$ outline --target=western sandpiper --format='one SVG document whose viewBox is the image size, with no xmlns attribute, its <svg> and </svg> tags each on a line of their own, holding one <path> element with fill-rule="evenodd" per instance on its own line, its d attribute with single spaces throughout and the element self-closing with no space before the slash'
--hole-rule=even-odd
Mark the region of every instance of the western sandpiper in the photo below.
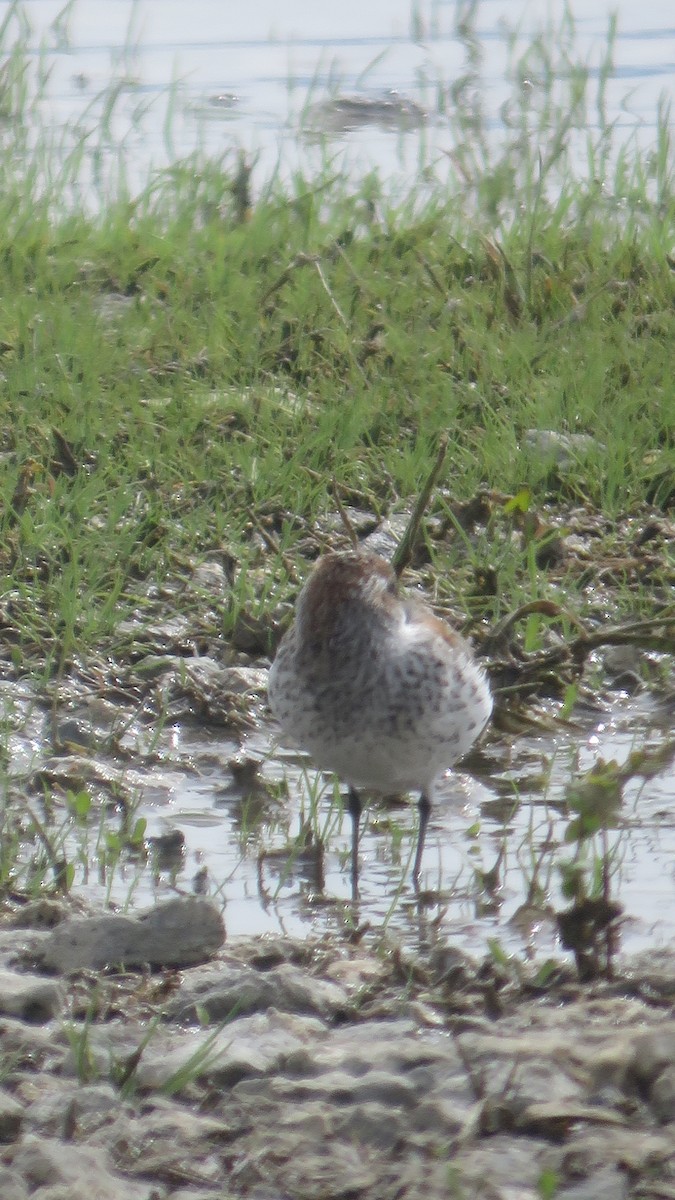
<svg viewBox="0 0 675 1200">
<path fill-rule="evenodd" d="M 413 869 L 414 887 L 419 887 L 419 874 L 434 782 L 440 773 L 465 755 L 488 723 L 493 701 L 485 674 L 476 661 L 468 644 L 421 602 L 399 596 L 396 576 L 387 561 L 371 552 L 328 553 L 320 558 L 298 597 L 295 620 L 281 642 L 269 676 L 269 703 L 287 739 L 309 753 L 318 768 L 338 774 L 349 786 L 349 808 L 352 819 L 352 880 L 355 894 L 358 883 L 358 845 L 361 810 L 360 788 L 388 794 L 419 790 L 419 830 Z"/>
</svg>

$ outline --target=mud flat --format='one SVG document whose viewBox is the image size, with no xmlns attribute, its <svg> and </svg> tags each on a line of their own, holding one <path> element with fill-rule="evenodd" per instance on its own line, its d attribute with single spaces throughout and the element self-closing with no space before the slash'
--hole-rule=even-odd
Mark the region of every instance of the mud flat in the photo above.
<svg viewBox="0 0 675 1200">
<path fill-rule="evenodd" d="M 610 1200 L 631 1196 L 662 1198 L 675 1195 L 675 955 L 661 951 L 618 964 L 612 980 L 582 986 L 567 966 L 553 971 L 543 986 L 490 960 L 480 962 L 448 946 L 428 946 L 413 957 L 388 944 L 326 937 L 314 942 L 259 938 L 227 944 L 219 912 L 205 899 L 171 901 L 140 918 L 74 914 L 70 905 L 47 901 L 18 906 L 4 917 L 0 940 L 0 1003 L 3 1068 L 0 1092 L 0 1193 L 4 1200 L 138 1200 L 207 1200 L 211 1197 L 367 1198 L 475 1196 L 497 1198 L 550 1196 Z M 123 947 L 136 966 L 100 967 Z"/>
</svg>

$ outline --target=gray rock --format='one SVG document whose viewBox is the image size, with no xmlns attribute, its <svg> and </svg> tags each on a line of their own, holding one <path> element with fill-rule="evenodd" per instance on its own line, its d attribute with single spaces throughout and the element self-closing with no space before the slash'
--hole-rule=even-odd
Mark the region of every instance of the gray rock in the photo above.
<svg viewBox="0 0 675 1200">
<path fill-rule="evenodd" d="M 28 1192 L 23 1182 L 17 1173 L 0 1165 L 0 1195 L 3 1200 L 28 1200 Z"/>
<path fill-rule="evenodd" d="M 606 1126 L 599 1130 L 594 1127 L 581 1126 L 567 1144 L 563 1161 L 565 1176 L 575 1178 L 591 1178 L 593 1174 L 605 1168 L 618 1167 L 630 1178 L 641 1175 L 644 1171 L 653 1178 L 665 1172 L 664 1164 L 668 1164 L 668 1169 L 675 1165 L 675 1142 L 672 1129 L 657 1132 L 634 1125 L 623 1129 Z"/>
<path fill-rule="evenodd" d="M 422 1098 L 411 1114 L 411 1128 L 417 1131 L 427 1133 L 446 1140 L 457 1135 L 464 1127 L 468 1110 L 462 1102 L 460 1093 L 460 1097 L 445 1098 L 436 1096 L 429 1099 Z"/>
<path fill-rule="evenodd" d="M 218 971 L 218 978 L 201 980 L 195 987 L 188 980 L 168 1010 L 174 1020 L 196 1022 L 204 1012 L 212 1022 L 271 1008 L 296 1013 L 315 1013 L 323 1017 L 332 1017 L 347 1010 L 349 1005 L 346 991 L 336 983 L 315 978 L 292 964 L 283 964 L 264 972 L 247 966 L 224 964 Z"/>
<path fill-rule="evenodd" d="M 230 1179 L 234 1195 L 255 1195 L 260 1185 L 268 1189 L 272 1181 L 276 1186 L 276 1200 L 285 1200 L 289 1197 L 319 1197 L 323 1200 L 345 1200 L 349 1197 L 376 1196 L 381 1200 L 388 1200 L 392 1193 L 380 1187 L 383 1161 L 352 1139 L 341 1140 L 334 1138 L 318 1141 L 309 1130 L 307 1134 L 297 1128 L 297 1119 L 290 1113 L 268 1129 L 255 1154 L 239 1158 L 232 1171 Z M 275 1193 L 263 1191 L 264 1200 L 271 1200 Z M 395 1195 L 406 1195 L 400 1189 Z"/>
<path fill-rule="evenodd" d="M 15 1141 L 19 1135 L 24 1115 L 24 1108 L 16 1099 L 4 1090 L 0 1090 L 0 1142 L 7 1143 Z"/>
<path fill-rule="evenodd" d="M 45 897 L 33 901 L 29 901 L 16 910 L 9 922 L 13 929 L 31 929 L 48 930 L 53 928 L 70 915 L 71 907 L 66 902 Z"/>
<path fill-rule="evenodd" d="M 106 1150 L 28 1135 L 10 1153 L 10 1160 L 15 1172 L 24 1179 L 29 1193 L 39 1191 L 40 1199 L 59 1200 L 118 1200 L 148 1200 L 149 1190 L 147 1182 L 140 1184 L 113 1172 Z"/>
<path fill-rule="evenodd" d="M 90 724 L 72 715 L 68 715 L 58 720 L 54 733 L 54 743 L 66 748 L 72 752 L 83 752 L 96 750 L 98 739 Z"/>
<path fill-rule="evenodd" d="M 302 1046 L 326 1037 L 326 1027 L 319 1020 L 309 1017 L 297 1017 L 273 1011 L 239 1019 L 216 1033 L 186 1033 L 177 1041 L 175 1032 L 161 1035 L 149 1044 L 137 1069 L 136 1078 L 141 1089 L 159 1089 L 178 1077 L 184 1077 L 186 1083 L 195 1078 L 206 1078 L 222 1086 L 229 1086 L 249 1076 L 264 1075 L 280 1067 L 286 1056 Z"/>
<path fill-rule="evenodd" d="M 603 1075 L 611 1080 L 611 1069 L 613 1066 L 614 1081 L 618 1082 L 625 1093 L 649 1104 L 658 1121 L 664 1125 L 675 1121 L 675 1021 L 671 1020 L 650 1032 L 641 1033 L 623 1041 L 623 1052 Z M 600 1075 L 602 1060 L 596 1069 L 596 1077 Z"/>
<path fill-rule="evenodd" d="M 207 1190 L 189 1187 L 185 1189 L 181 1188 L 177 1191 L 171 1191 L 171 1200 L 219 1200 L 222 1193 L 214 1192 L 213 1187 Z M 270 1192 L 266 1200 L 284 1200 L 278 1193 Z M 254 1194 L 251 1194 L 250 1200 L 259 1200 Z"/>
<path fill-rule="evenodd" d="M 216 1200 L 218 1193 L 214 1194 L 213 1187 L 206 1190 L 189 1187 L 184 1189 L 182 1188 L 171 1193 L 171 1200 Z M 274 1200 L 281 1200 L 277 1192 Z M 269 1200 L 272 1200 L 272 1194 L 271 1192 Z M 257 1200 L 253 1195 L 252 1200 Z"/>
<path fill-rule="evenodd" d="M 348 1107 L 346 1111 L 336 1123 L 338 1137 L 354 1143 L 363 1143 L 384 1153 L 392 1153 L 401 1136 L 400 1121 L 389 1105 L 372 1101 Z"/>
<path fill-rule="evenodd" d="M 563 1136 L 572 1124 L 584 1122 L 594 1125 L 608 1125 L 626 1127 L 628 1122 L 622 1114 L 594 1105 L 564 1101 L 551 1100 L 530 1104 L 518 1111 L 512 1126 L 522 1132 L 535 1132 L 555 1139 Z"/>
<path fill-rule="evenodd" d="M 663 1070 L 675 1064 L 675 1021 L 665 1028 L 642 1034 L 635 1038 L 633 1046 L 633 1058 L 629 1068 L 632 1077 L 641 1089 L 648 1089 Z"/>
<path fill-rule="evenodd" d="M 525 446 L 536 453 L 540 459 L 550 459 L 563 469 L 569 469 L 578 459 L 585 459 L 605 452 L 606 446 L 590 435 L 581 433 L 566 434 L 553 430 L 531 429 L 525 431 L 524 438 Z"/>
<path fill-rule="evenodd" d="M 63 923 L 52 932 L 42 951 L 42 964 L 48 970 L 66 974 L 85 969 L 98 969 L 111 965 L 167 967 L 183 967 L 205 961 L 217 951 L 226 937 L 221 914 L 213 904 L 200 897 L 171 900 L 136 918 L 113 914 L 69 920 Z"/>
<path fill-rule="evenodd" d="M 424 1039 L 418 1039 L 418 1029 L 412 1021 L 402 1019 L 387 1021 L 375 1020 L 356 1025 L 347 1025 L 333 1032 L 331 1037 L 317 1044 L 299 1047 L 288 1054 L 285 1065 L 287 1072 L 293 1075 L 315 1075 L 321 1072 L 337 1069 L 356 1074 L 364 1074 L 372 1070 L 406 1073 L 431 1059 L 439 1062 L 447 1072 L 449 1062 L 456 1064 L 459 1060 L 454 1047 L 445 1040 L 431 1052 Z"/>
<path fill-rule="evenodd" d="M 224 594 L 227 583 L 227 577 L 222 563 L 212 560 L 200 563 L 193 570 L 191 582 L 198 590 L 211 591 L 219 598 Z"/>
<path fill-rule="evenodd" d="M 388 518 L 383 520 L 375 531 L 363 540 L 363 546 L 370 551 L 390 560 L 395 552 L 410 520 L 410 513 L 392 513 Z"/>
<path fill-rule="evenodd" d="M 391 1117 L 391 1108 L 413 1110 L 418 1097 L 415 1088 L 405 1080 L 392 1073 L 374 1071 L 359 1075 L 336 1070 L 301 1079 L 291 1079 L 286 1076 L 280 1080 L 266 1081 L 267 1094 L 281 1102 L 284 1097 L 291 1105 L 322 1099 L 329 1105 L 343 1108 L 374 1103 L 387 1106 Z M 237 1092 L 238 1096 L 261 1094 L 263 1089 L 253 1080 L 239 1084 Z"/>
<path fill-rule="evenodd" d="M 664 948 L 659 948 L 646 951 L 630 960 L 628 967 L 628 974 L 639 983 L 642 988 L 647 987 L 658 995 L 669 998 L 675 998 L 675 953 L 672 949 Z"/>
<path fill-rule="evenodd" d="M 51 938 L 51 933 L 47 930 L 7 929 L 0 929 L 0 965 L 10 968 L 18 962 L 23 962 L 28 959 L 32 962 L 40 957 L 43 946 Z"/>
<path fill-rule="evenodd" d="M 675 1063 L 660 1072 L 652 1088 L 651 1101 L 652 1109 L 658 1120 L 664 1124 L 675 1122 Z"/>
<path fill-rule="evenodd" d="M 215 701 L 219 695 L 235 697 L 262 697 L 266 695 L 268 672 L 262 668 L 238 666 L 224 666 L 219 662 L 207 656 L 181 660 L 181 674 L 184 684 L 189 684 L 191 689 L 201 699 Z"/>
<path fill-rule="evenodd" d="M 556 1200 L 625 1200 L 629 1193 L 629 1182 L 624 1172 L 614 1167 L 608 1167 L 595 1172 L 588 1178 L 576 1183 L 569 1187 L 564 1187 L 555 1193 Z"/>
<path fill-rule="evenodd" d="M 121 1105 L 119 1092 L 107 1083 L 85 1085 L 68 1078 L 50 1078 L 31 1093 L 26 1085 L 23 1090 L 24 1098 L 30 1101 L 26 1105 L 25 1123 L 33 1131 L 49 1136 L 59 1137 L 63 1135 L 66 1122 L 75 1127 L 78 1138 L 85 1133 L 89 1134 L 102 1126 L 109 1125 L 111 1118 L 119 1113 Z"/>
<path fill-rule="evenodd" d="M 17 1018 L 0 1018 L 0 1042 L 3 1054 L 9 1061 L 21 1062 L 26 1059 L 34 1066 L 50 1056 L 54 1048 L 54 1029 L 49 1026 L 30 1026 Z"/>
<path fill-rule="evenodd" d="M 0 969 L 0 1014 L 13 1016 L 30 1023 L 42 1024 L 48 1021 L 61 1010 L 64 1000 L 64 992 L 61 984 L 56 981 Z"/>
<path fill-rule="evenodd" d="M 539 1200 L 542 1194 L 539 1185 L 542 1168 L 542 1156 L 550 1156 L 550 1147 L 544 1142 L 522 1137 L 515 1138 L 507 1134 L 497 1135 L 470 1142 L 453 1155 L 452 1164 L 455 1195 L 480 1200 Z M 424 1195 L 442 1196 L 442 1180 L 437 1177 L 422 1181 Z"/>
<path fill-rule="evenodd" d="M 149 1112 L 127 1111 L 96 1133 L 96 1143 L 109 1148 L 119 1169 L 133 1176 L 142 1175 L 145 1179 L 164 1178 L 189 1179 L 192 1184 L 213 1187 L 223 1182 L 223 1166 L 215 1149 L 230 1132 L 226 1122 L 196 1113 L 173 1101 L 159 1098 Z"/>
</svg>

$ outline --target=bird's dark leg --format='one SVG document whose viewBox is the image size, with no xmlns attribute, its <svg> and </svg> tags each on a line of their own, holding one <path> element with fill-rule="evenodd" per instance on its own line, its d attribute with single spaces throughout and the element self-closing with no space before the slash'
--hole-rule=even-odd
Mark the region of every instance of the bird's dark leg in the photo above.
<svg viewBox="0 0 675 1200">
<path fill-rule="evenodd" d="M 352 857 L 351 865 L 352 891 L 353 899 L 358 899 L 358 862 L 359 828 L 362 809 L 362 805 L 358 792 L 352 787 L 350 787 L 348 805 L 350 814 L 352 821 Z"/>
<path fill-rule="evenodd" d="M 426 794 L 423 791 L 420 796 L 418 804 L 419 814 L 419 824 L 417 844 L 412 874 L 415 892 L 419 892 L 419 875 L 427 827 L 431 810 L 431 802 Z"/>
</svg>

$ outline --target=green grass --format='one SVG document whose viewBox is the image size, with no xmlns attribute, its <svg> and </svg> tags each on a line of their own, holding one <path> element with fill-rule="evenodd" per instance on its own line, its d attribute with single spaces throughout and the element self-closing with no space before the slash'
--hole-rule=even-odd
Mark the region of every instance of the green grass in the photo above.
<svg viewBox="0 0 675 1200">
<path fill-rule="evenodd" d="M 286 590 L 289 562 L 303 575 L 308 551 L 324 542 L 323 521 L 337 510 L 334 495 L 382 516 L 409 508 L 430 467 L 438 435 L 449 434 L 450 450 L 436 515 L 486 489 L 493 519 L 463 540 L 452 530 L 436 540 L 437 596 L 465 608 L 473 570 L 495 568 L 499 585 L 478 608 L 491 621 L 529 598 L 561 592 L 574 610 L 586 604 L 577 571 L 539 569 L 503 504 L 525 483 L 533 512 L 567 512 L 573 505 L 615 521 L 672 504 L 675 466 L 674 311 L 672 150 L 663 109 L 654 151 L 611 154 L 612 131 L 605 126 L 588 148 L 594 173 L 615 162 L 611 188 L 571 175 L 569 143 L 573 127 L 581 128 L 592 99 L 589 72 L 581 65 L 557 85 L 551 48 L 539 39 L 513 68 L 512 138 L 494 151 L 468 98 L 472 64 L 451 108 L 459 155 L 451 192 L 418 185 L 395 207 L 374 177 L 357 186 L 335 175 L 266 186 L 249 214 L 233 189 L 237 166 L 198 159 L 179 164 L 132 200 L 123 189 L 96 214 L 64 202 L 84 169 L 84 151 L 56 169 L 52 139 L 25 136 L 32 81 L 19 47 L 7 56 L 0 82 L 9 148 L 0 171 L 0 344 L 2 616 L 8 669 L 50 679 L 91 654 L 129 655 L 129 643 L 117 633 L 121 617 L 141 611 L 148 586 L 185 575 L 200 559 L 234 557 L 236 583 L 222 605 L 226 637 L 240 611 L 271 613 Z M 531 428 L 593 435 L 597 450 L 564 473 L 523 443 Z M 534 64 L 549 89 L 532 138 L 534 119 L 517 81 Z M 619 610 L 652 612 L 654 589 L 620 588 Z M 567 24 L 559 55 L 572 62 L 572 34 Z M 595 101 L 599 107 L 611 59 L 611 42 Z M 664 560 L 660 589 L 672 578 L 672 561 Z M 616 540 L 610 527 L 603 552 L 611 556 Z"/>
</svg>

